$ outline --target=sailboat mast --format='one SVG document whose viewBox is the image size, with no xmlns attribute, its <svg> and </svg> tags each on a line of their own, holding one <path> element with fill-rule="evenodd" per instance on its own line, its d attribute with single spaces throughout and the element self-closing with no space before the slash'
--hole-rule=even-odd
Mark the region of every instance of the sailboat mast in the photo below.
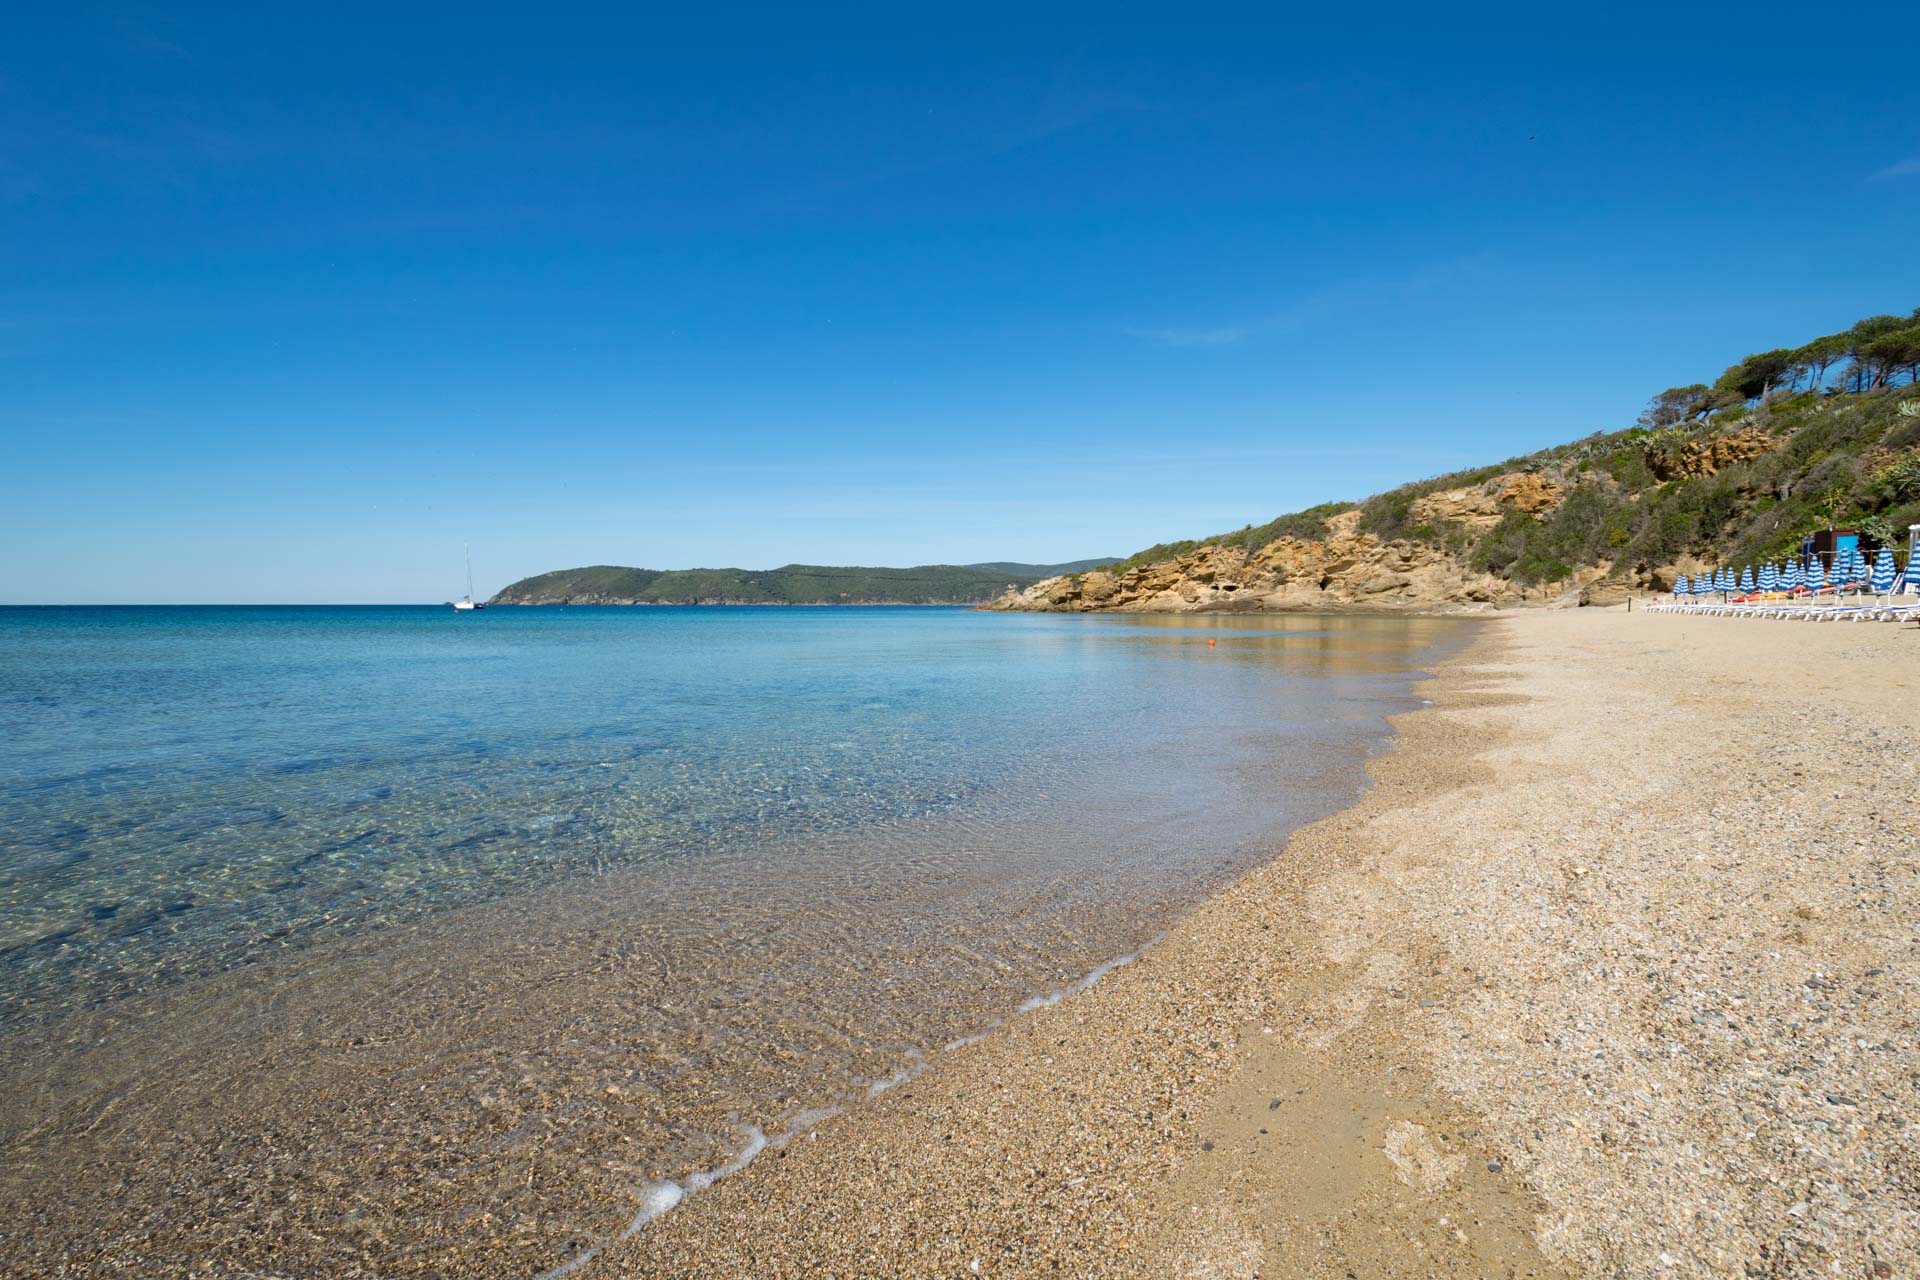
<svg viewBox="0 0 1920 1280">
<path fill-rule="evenodd" d="M 470 602 L 473 597 L 473 586 L 471 572 L 470 544 L 463 544 L 466 561 L 467 588 L 467 598 Z"/>
</svg>

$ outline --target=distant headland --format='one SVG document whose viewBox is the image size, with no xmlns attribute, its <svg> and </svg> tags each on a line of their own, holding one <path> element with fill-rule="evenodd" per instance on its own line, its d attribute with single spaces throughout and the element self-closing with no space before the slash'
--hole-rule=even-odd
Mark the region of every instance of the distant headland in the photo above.
<svg viewBox="0 0 1920 1280">
<path fill-rule="evenodd" d="M 1051 577 L 1090 571 L 1120 558 L 1106 557 L 1055 564 L 992 562 L 962 565 L 929 565 L 906 568 L 821 566 L 793 564 L 770 570 L 716 569 L 659 570 L 605 565 L 552 571 L 511 583 L 488 601 L 489 605 L 977 605 Z"/>
</svg>

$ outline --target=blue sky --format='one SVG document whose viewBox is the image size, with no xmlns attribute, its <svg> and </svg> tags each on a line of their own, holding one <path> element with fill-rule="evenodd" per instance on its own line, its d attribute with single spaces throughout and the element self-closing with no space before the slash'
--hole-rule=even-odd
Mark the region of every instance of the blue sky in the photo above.
<svg viewBox="0 0 1920 1280">
<path fill-rule="evenodd" d="M 276 6 L 10 6 L 0 34 L 0 602 L 442 600 L 458 590 L 461 543 L 472 541 L 482 591 L 544 568 L 1063 559 L 1136 550 L 1629 423 L 1650 391 L 1711 376 L 1740 355 L 1920 304 L 1920 92 L 1904 10 L 1856 6 L 1839 22 L 1784 7 L 1365 9 L 1302 16 L 1277 9 L 993 10 L 523 6 L 521 13 L 342 4 L 288 16 Z"/>
</svg>

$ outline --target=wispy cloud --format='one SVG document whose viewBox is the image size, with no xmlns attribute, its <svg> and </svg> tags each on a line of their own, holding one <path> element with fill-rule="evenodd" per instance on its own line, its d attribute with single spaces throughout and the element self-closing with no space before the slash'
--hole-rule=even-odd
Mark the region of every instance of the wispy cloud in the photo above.
<svg viewBox="0 0 1920 1280">
<path fill-rule="evenodd" d="M 1260 327 L 1281 330 L 1308 328 L 1379 310 L 1402 307 L 1469 282 L 1496 260 L 1490 251 L 1481 251 L 1426 264 L 1401 275 L 1358 277 L 1296 299 L 1264 318 Z"/>
<path fill-rule="evenodd" d="M 1277 332 L 1288 332 L 1347 321 L 1381 309 L 1401 308 L 1464 285 L 1497 260 L 1491 252 L 1482 251 L 1424 265 L 1403 274 L 1354 278 L 1297 298 L 1273 310 L 1234 325 L 1205 329 L 1166 327 L 1122 326 L 1120 332 L 1134 338 L 1180 349 L 1228 346 Z"/>
<path fill-rule="evenodd" d="M 129 17 L 122 15 L 114 20 L 115 31 L 122 47 L 140 56 L 183 59 L 191 56 L 185 47 L 161 35 Z"/>
<path fill-rule="evenodd" d="M 1170 347 L 1188 348 L 1225 346 L 1241 342 L 1246 336 L 1245 330 L 1237 327 L 1227 327 L 1203 330 L 1194 330 L 1171 328 L 1152 328 L 1125 326 L 1122 331 L 1130 336 Z"/>
<path fill-rule="evenodd" d="M 1914 155 L 1899 161 L 1877 171 L 1873 176 L 1877 178 L 1888 178 L 1920 175 L 1920 155 Z"/>
</svg>

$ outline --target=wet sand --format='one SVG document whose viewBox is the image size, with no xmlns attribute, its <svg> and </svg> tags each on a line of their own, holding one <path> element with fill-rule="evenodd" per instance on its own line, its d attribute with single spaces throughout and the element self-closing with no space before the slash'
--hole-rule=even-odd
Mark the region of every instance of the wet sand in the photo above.
<svg viewBox="0 0 1920 1280">
<path fill-rule="evenodd" d="M 943 1059 L 918 1078 L 762 1157 L 591 1260 L 579 1275 L 902 1275 L 1323 1276 L 1904 1275 L 1920 1264 L 1920 1144 L 1912 1130 L 1920 809 L 1916 770 L 1919 638 L 1892 628 L 1673 618 L 1593 610 L 1504 618 L 1426 687 L 1435 705 L 1399 719 L 1400 748 L 1374 759 L 1375 785 L 1359 805 L 1295 834 L 1284 852 L 1190 914 L 1136 963 Z"/>
</svg>

